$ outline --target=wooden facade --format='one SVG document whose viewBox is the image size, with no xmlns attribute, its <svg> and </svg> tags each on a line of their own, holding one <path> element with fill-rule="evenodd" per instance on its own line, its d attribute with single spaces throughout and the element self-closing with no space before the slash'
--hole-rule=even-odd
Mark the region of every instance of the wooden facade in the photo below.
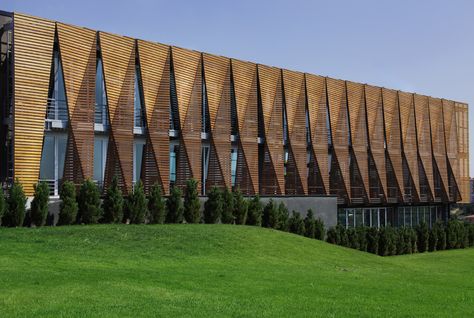
<svg viewBox="0 0 474 318">
<path fill-rule="evenodd" d="M 169 193 L 171 168 L 169 151 L 172 143 L 177 145 L 176 174 L 175 186 L 184 187 L 187 179 L 206 180 L 206 190 L 212 186 L 240 188 L 244 194 L 281 195 L 322 195 L 337 194 L 344 204 L 442 202 L 469 201 L 468 124 L 466 104 L 341 80 L 276 68 L 87 29 L 14 13 L 14 70 L 13 171 L 30 197 L 39 177 L 47 106 L 50 87 L 53 53 L 57 46 L 62 66 L 67 103 L 68 124 L 65 130 L 68 136 L 68 147 L 64 169 L 64 179 L 79 183 L 94 176 L 94 113 L 97 51 L 101 54 L 110 125 L 105 173 L 105 188 L 116 174 L 124 191 L 132 191 L 135 162 L 134 143 L 137 133 L 134 128 L 134 83 L 139 80 L 146 123 L 142 137 L 145 141 L 141 174 L 147 191 L 155 183 L 160 184 L 165 194 Z M 202 148 L 205 143 L 210 145 L 210 162 L 207 175 L 203 176 L 203 157 Z M 177 123 L 171 128 L 170 117 Z M 231 153 L 237 152 L 235 163 Z"/>
</svg>

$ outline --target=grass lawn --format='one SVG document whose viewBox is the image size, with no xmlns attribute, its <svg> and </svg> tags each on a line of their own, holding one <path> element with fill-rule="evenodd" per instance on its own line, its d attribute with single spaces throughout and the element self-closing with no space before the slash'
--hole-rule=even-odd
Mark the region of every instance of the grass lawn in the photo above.
<svg viewBox="0 0 474 318">
<path fill-rule="evenodd" d="M 38 229 L 20 228 L 14 229 L 0 228 L 0 317 L 105 317 L 170 316 L 191 317 L 229 316 L 282 317 L 358 317 L 365 316 L 388 317 L 474 317 L 474 249 L 446 251 L 384 258 L 282 232 L 254 227 L 219 225 L 98 225 L 89 226 L 47 227 Z"/>
</svg>

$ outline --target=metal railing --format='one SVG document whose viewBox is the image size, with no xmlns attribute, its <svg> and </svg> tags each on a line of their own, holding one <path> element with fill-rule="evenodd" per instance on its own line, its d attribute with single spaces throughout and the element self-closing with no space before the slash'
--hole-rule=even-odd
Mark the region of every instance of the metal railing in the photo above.
<svg viewBox="0 0 474 318">
<path fill-rule="evenodd" d="M 47 103 L 46 120 L 53 120 L 68 121 L 68 113 L 66 101 L 61 101 L 50 98 L 49 98 Z"/>
</svg>

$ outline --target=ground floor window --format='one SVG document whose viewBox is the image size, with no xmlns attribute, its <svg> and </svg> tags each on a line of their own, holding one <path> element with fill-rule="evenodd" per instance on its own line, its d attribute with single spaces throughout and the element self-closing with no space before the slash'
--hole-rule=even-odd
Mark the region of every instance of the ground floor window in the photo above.
<svg viewBox="0 0 474 318">
<path fill-rule="evenodd" d="M 170 185 L 172 186 L 174 185 L 176 181 L 177 161 L 177 157 L 178 145 L 174 143 L 173 143 L 171 144 L 170 145 L 170 149 L 169 154 L 170 152 L 169 159 L 170 160 L 169 167 L 169 173 Z"/>
<path fill-rule="evenodd" d="M 237 164 L 238 152 L 237 148 L 232 148 L 231 153 L 231 186 L 234 187 L 236 182 L 236 176 Z"/>
<path fill-rule="evenodd" d="M 107 156 L 108 140 L 108 136 L 99 135 L 94 136 L 94 152 L 93 175 L 93 180 L 96 182 L 100 189 L 102 189 L 104 180 L 106 163 Z"/>
<path fill-rule="evenodd" d="M 133 185 L 141 179 L 142 162 L 143 156 L 143 152 L 145 144 L 145 139 L 143 138 L 135 138 L 134 142 L 133 151 L 133 179 L 132 181 Z"/>
<path fill-rule="evenodd" d="M 60 181 L 63 177 L 64 170 L 64 166 L 67 144 L 67 133 L 56 133 L 46 132 L 44 138 L 41 161 L 40 164 L 40 175 L 39 177 L 40 181 L 46 182 L 50 189 L 50 195 L 55 196 L 59 196 L 59 189 Z"/>
</svg>

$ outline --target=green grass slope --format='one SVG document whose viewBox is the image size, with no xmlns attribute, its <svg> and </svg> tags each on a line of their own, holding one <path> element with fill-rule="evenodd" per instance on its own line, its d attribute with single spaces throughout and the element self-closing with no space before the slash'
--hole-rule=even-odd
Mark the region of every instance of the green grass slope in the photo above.
<svg viewBox="0 0 474 318">
<path fill-rule="evenodd" d="M 0 317 L 135 317 L 139 316 L 222 317 L 234 316 L 243 317 L 358 317 L 365 316 L 388 317 L 472 317 L 474 308 L 474 249 L 448 251 L 384 258 L 286 233 L 254 227 L 219 225 L 166 225 L 148 226 L 118 225 L 30 228 L 0 229 Z"/>
</svg>

